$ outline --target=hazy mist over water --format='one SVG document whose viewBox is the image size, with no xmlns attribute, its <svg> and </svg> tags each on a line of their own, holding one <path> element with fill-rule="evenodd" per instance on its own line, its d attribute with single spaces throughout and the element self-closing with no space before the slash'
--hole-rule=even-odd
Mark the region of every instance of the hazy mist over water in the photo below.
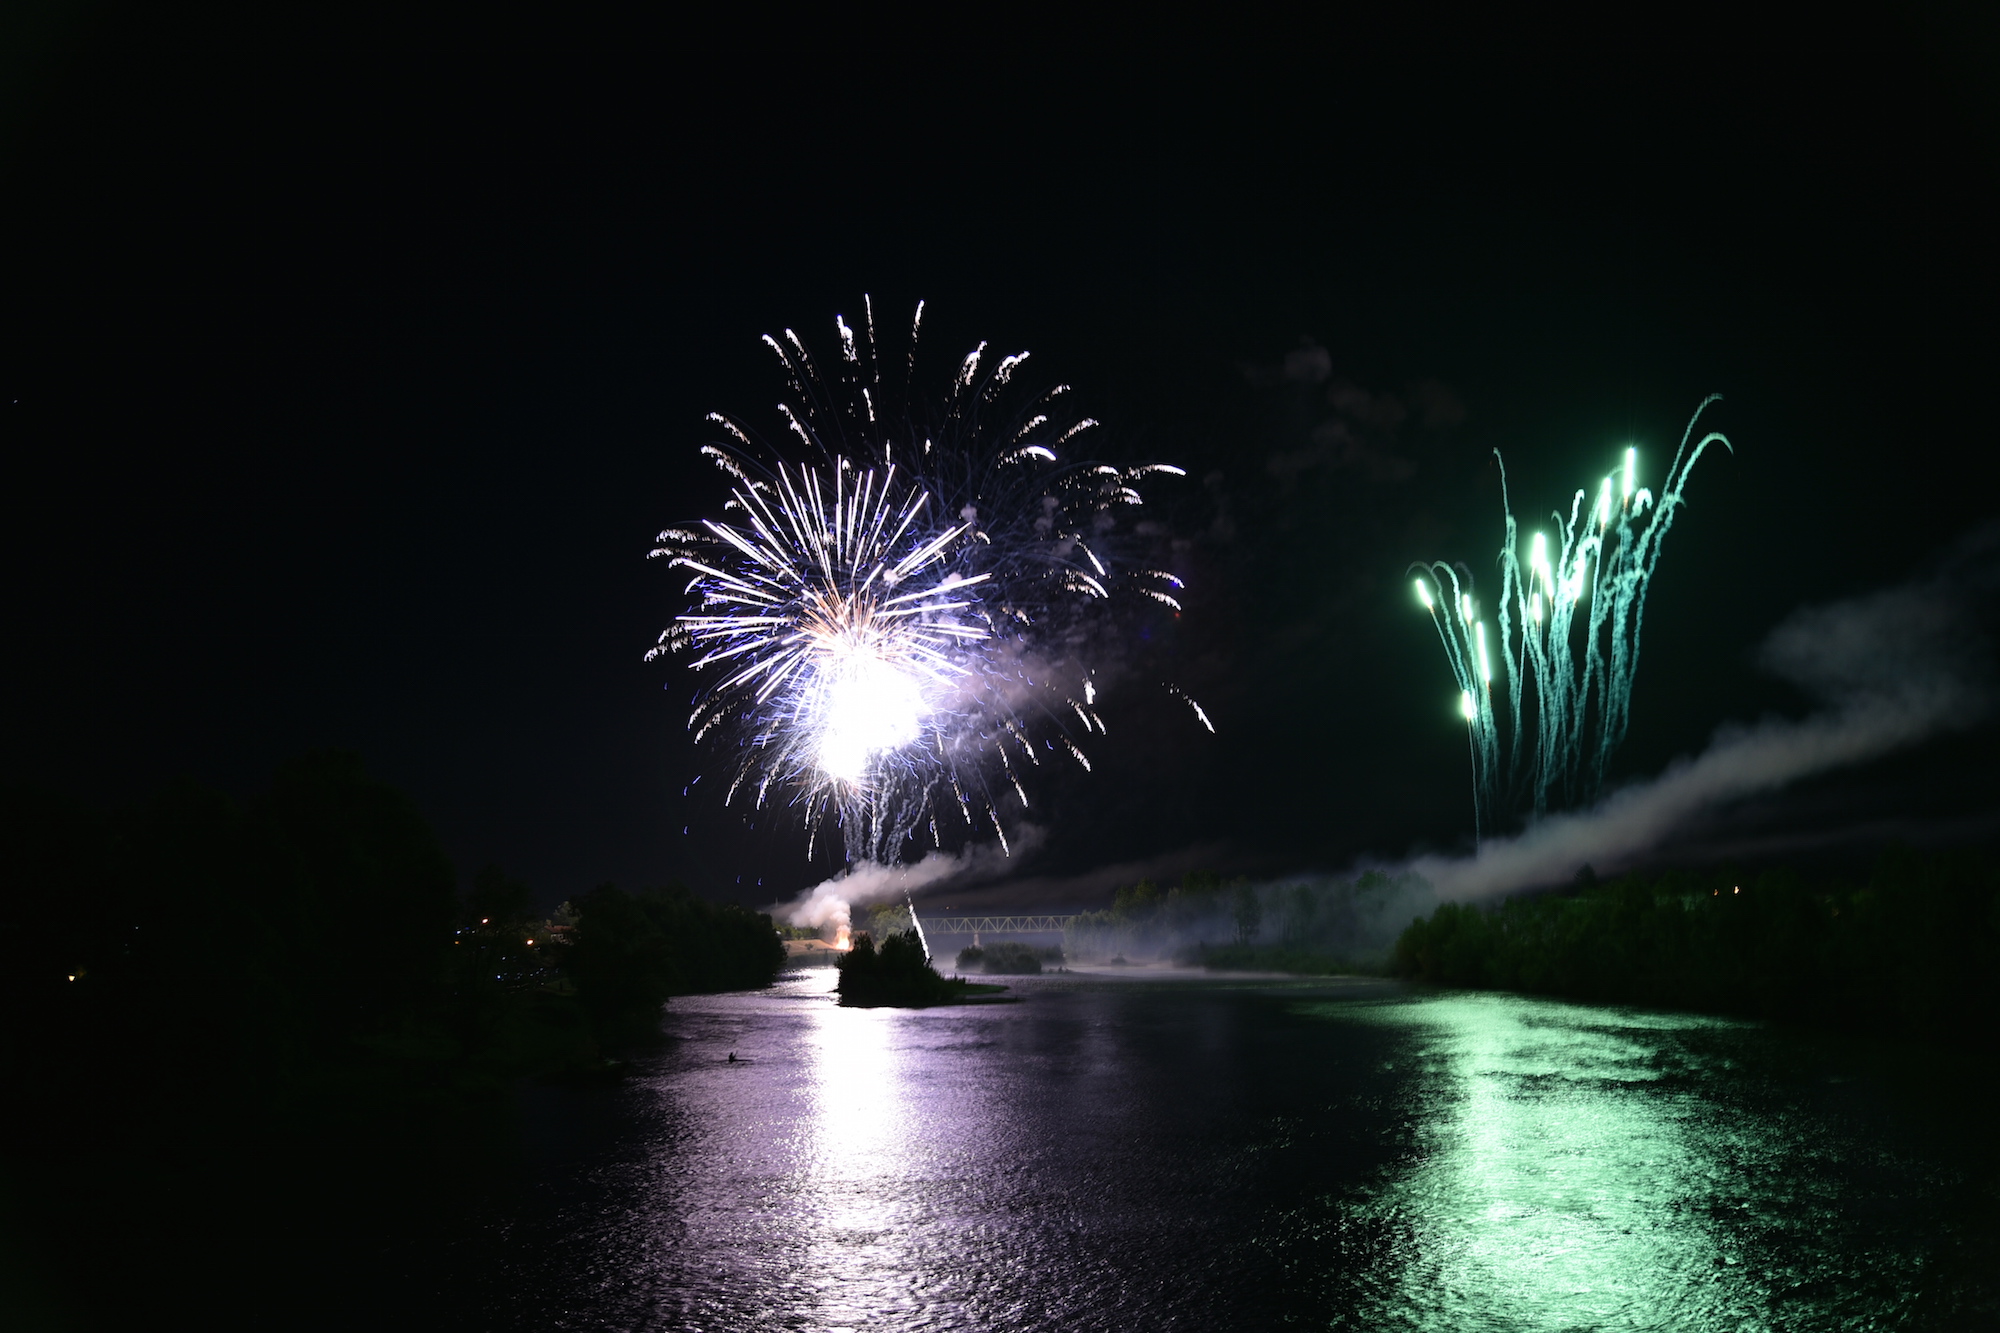
<svg viewBox="0 0 2000 1333">
<path fill-rule="evenodd" d="M 622 1086 L 535 1090 L 528 1103 L 528 1179 L 517 1201 L 455 1247 L 433 1286 L 462 1327 L 722 1329 L 1265 1329 L 1293 1322 L 1342 1329 L 1450 1329 L 1963 1327 L 2000 1316 L 1995 1158 L 1973 1088 L 1943 1075 L 1919 1088 L 1894 1053 L 1717 1018 L 1591 1007 L 1489 994 L 1414 995 L 1381 981 L 1226 982 L 1184 972 L 1017 980 L 1012 1004 L 913 1011 L 839 1008 L 822 973 L 794 974 L 772 992 L 675 999 L 665 1020 L 670 1042 Z"/>
</svg>

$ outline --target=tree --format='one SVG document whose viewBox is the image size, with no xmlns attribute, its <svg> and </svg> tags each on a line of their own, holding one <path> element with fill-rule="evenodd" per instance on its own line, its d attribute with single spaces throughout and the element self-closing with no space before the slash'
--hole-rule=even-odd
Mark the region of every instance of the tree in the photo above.
<svg viewBox="0 0 2000 1333">
<path fill-rule="evenodd" d="M 1128 920 L 1141 922 L 1150 920 L 1159 907 L 1160 895 L 1158 888 L 1151 880 L 1141 880 L 1137 884 L 1119 889 L 1114 898 L 1114 912 Z"/>
<path fill-rule="evenodd" d="M 577 985 L 578 995 L 604 1040 L 644 1039 L 654 1031 L 661 1007 L 671 995 L 751 988 L 770 984 L 786 955 L 770 917 L 735 905 L 708 903 L 677 885 L 629 894 L 607 883 L 577 897 L 572 905 L 578 921 L 564 966 Z"/>
<path fill-rule="evenodd" d="M 1295 947 L 1304 947 L 1311 938 L 1318 915 L 1319 902 L 1312 886 L 1299 882 L 1283 899 L 1284 909 L 1282 932 L 1285 944 Z"/>
<path fill-rule="evenodd" d="M 663 1005 L 677 989 L 683 989 L 683 980 L 671 943 L 639 899 L 606 882 L 572 900 L 579 919 L 565 966 L 577 984 L 578 996 L 596 1029 L 608 1040 L 642 1039 L 653 1034 Z"/>
<path fill-rule="evenodd" d="M 1262 903 L 1254 888 L 1246 881 L 1240 881 L 1232 892 L 1232 914 L 1237 934 L 1237 942 L 1241 945 L 1247 945 L 1253 941 L 1260 929 L 1263 912 Z"/>
<path fill-rule="evenodd" d="M 916 931 L 910 930 L 887 935 L 879 951 L 865 931 L 855 937 L 852 949 L 837 962 L 840 977 L 836 988 L 844 1003 L 906 1005 L 922 1005 L 951 1001 L 964 993 L 965 983 L 942 978 L 929 963 Z"/>
</svg>

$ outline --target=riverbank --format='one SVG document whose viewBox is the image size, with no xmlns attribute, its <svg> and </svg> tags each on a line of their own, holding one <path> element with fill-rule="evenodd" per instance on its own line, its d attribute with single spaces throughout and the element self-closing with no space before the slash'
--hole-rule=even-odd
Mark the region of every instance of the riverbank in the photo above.
<svg viewBox="0 0 2000 1333">
<path fill-rule="evenodd" d="M 0 944 L 10 962 L 0 970 L 0 1064 L 10 1079 L 0 1130 L 38 1140 L 216 1133 L 344 1134 L 352 1125 L 399 1125 L 502 1097 L 521 1078 L 601 1075 L 620 1047 L 657 1040 L 662 1007 L 674 996 L 768 984 L 786 958 L 769 916 L 701 898 L 676 884 L 629 893 L 607 883 L 576 895 L 550 917 L 535 910 L 532 891 L 487 865 L 462 884 L 433 831 L 409 797 L 370 775 L 353 754 L 319 751 L 281 765 L 269 788 L 245 802 L 191 783 L 171 784 L 131 807 L 106 810 L 40 789 L 0 785 Z"/>
<path fill-rule="evenodd" d="M 1775 1019 L 1819 1027 L 1991 1047 L 2000 1044 L 2000 863 L 1976 854 L 1922 855 L 1904 852 L 1885 856 L 1864 876 L 1845 881 L 1774 870 L 1745 878 L 1723 872 L 1678 872 L 1581 885 L 1570 892 L 1512 899 L 1496 904 L 1444 904 L 1406 929 L 1396 945 L 1396 972 L 1417 982 Z"/>
</svg>

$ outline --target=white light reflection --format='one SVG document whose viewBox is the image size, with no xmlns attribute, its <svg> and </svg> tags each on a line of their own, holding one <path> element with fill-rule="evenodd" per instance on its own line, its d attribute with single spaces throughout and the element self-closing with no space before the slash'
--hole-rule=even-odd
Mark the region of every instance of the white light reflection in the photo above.
<svg viewBox="0 0 2000 1333">
<path fill-rule="evenodd" d="M 829 1004 L 814 1007 L 809 1090 L 816 1155 L 823 1181 L 874 1180 L 898 1162 L 906 1127 L 898 1085 L 898 1068 L 892 1038 L 896 1010 L 856 1009 Z"/>
<path fill-rule="evenodd" d="M 910 1251 L 925 1219 L 911 1216 L 909 1180 L 923 1155 L 912 1142 L 915 1130 L 904 1058 L 910 1014 L 892 1009 L 856 1009 L 825 1003 L 812 1005 L 804 1096 L 810 1103 L 800 1123 L 808 1197 L 798 1200 L 804 1227 L 802 1276 L 817 1289 L 816 1326 L 864 1329 L 907 1318 L 926 1304 L 918 1291 L 923 1269 Z"/>
</svg>

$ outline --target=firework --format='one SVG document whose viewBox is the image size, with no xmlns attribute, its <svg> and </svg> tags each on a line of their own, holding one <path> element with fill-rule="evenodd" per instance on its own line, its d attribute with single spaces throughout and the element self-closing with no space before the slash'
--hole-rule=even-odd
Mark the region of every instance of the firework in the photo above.
<svg viewBox="0 0 2000 1333">
<path fill-rule="evenodd" d="M 1575 492 L 1568 515 L 1552 514 L 1558 541 L 1534 532 L 1523 570 L 1517 525 L 1507 498 L 1503 460 L 1501 467 L 1505 541 L 1499 557 L 1498 654 L 1491 655 L 1470 569 L 1441 562 L 1412 567 L 1417 598 L 1434 620 L 1460 692 L 1472 756 L 1476 835 L 1505 818 L 1590 800 L 1602 787 L 1609 760 L 1628 729 L 1631 688 L 1638 661 L 1646 593 L 1690 471 L 1710 443 L 1733 448 L 1719 432 L 1693 438 L 1701 415 L 1720 395 L 1705 399 L 1692 416 L 1657 496 L 1638 484 L 1638 451 L 1628 447 L 1617 470 L 1603 478 L 1593 498 L 1586 488 Z M 1495 664 L 1505 678 L 1505 703 L 1495 706 Z"/>
<path fill-rule="evenodd" d="M 849 860 L 891 861 L 921 831 L 941 847 L 940 816 L 968 831 L 988 824 L 1006 846 L 997 801 L 1008 790 L 1028 803 L 1023 777 L 1052 755 L 1090 767 L 1086 744 L 1106 730 L 1087 652 L 1102 622 L 1128 604 L 1161 604 L 1178 612 L 1179 578 L 1146 563 L 1133 514 L 1149 477 L 1183 473 L 1163 462 L 1124 467 L 1069 456 L 1096 421 L 1078 413 L 1067 385 L 1033 393 L 1017 383 L 1028 353 L 992 358 L 983 342 L 961 361 L 945 396 L 928 404 L 910 395 L 924 305 L 911 325 L 909 354 L 885 365 L 869 303 L 859 330 L 836 317 L 840 359 L 827 374 L 793 332 L 764 340 L 782 363 L 790 390 L 779 406 L 786 445 L 774 448 L 735 417 L 710 415 L 728 437 L 702 449 L 732 480 L 723 518 L 663 532 L 653 555 L 689 572 L 690 611 L 675 620 L 652 652 L 688 651 L 703 683 L 689 722 L 698 740 L 715 745 L 729 771 L 726 800 L 796 808 L 809 831 L 808 856 L 829 819 L 838 824 Z"/>
</svg>

